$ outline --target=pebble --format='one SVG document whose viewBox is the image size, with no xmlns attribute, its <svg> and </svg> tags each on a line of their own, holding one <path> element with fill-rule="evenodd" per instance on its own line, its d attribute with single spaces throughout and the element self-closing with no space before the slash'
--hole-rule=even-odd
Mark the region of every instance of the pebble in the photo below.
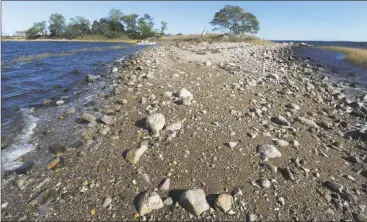
<svg viewBox="0 0 367 222">
<path fill-rule="evenodd" d="M 110 125 L 112 122 L 112 118 L 106 115 L 102 115 L 100 118 L 100 121 L 105 124 L 108 125 Z"/>
<path fill-rule="evenodd" d="M 132 164 L 136 164 L 139 160 L 140 158 L 148 148 L 148 142 L 146 141 L 141 142 L 141 143 L 139 148 L 132 149 L 127 152 L 126 156 L 126 160 Z"/>
<path fill-rule="evenodd" d="M 342 187 L 344 186 L 340 184 L 333 181 L 327 181 L 322 184 L 327 187 L 329 189 L 334 192 L 341 193 L 342 193 L 344 187 Z"/>
<path fill-rule="evenodd" d="M 162 180 L 159 185 L 158 188 L 160 191 L 168 191 L 170 187 L 170 178 L 166 178 Z"/>
<path fill-rule="evenodd" d="M 271 120 L 275 123 L 279 125 L 285 126 L 289 126 L 291 125 L 288 120 L 286 120 L 283 116 L 279 115 L 278 116 L 272 117 Z"/>
<path fill-rule="evenodd" d="M 92 123 L 96 121 L 96 117 L 90 114 L 83 114 L 80 118 L 81 122 L 84 123 Z"/>
<path fill-rule="evenodd" d="M 238 145 L 238 142 L 229 142 L 227 143 L 230 148 L 233 148 Z"/>
<path fill-rule="evenodd" d="M 57 105 L 61 105 L 65 103 L 63 100 L 60 100 L 56 102 Z"/>
<path fill-rule="evenodd" d="M 192 93 L 184 88 L 182 88 L 179 93 L 179 97 L 178 95 L 180 102 L 184 105 L 190 105 L 192 103 L 193 97 Z"/>
<path fill-rule="evenodd" d="M 233 197 L 231 195 L 227 194 L 223 193 L 225 194 L 220 194 L 215 201 L 215 208 L 216 208 L 224 212 L 225 213 L 232 209 L 233 199 Z"/>
<path fill-rule="evenodd" d="M 260 157 L 274 158 L 281 157 L 282 155 L 273 145 L 265 144 L 264 145 L 260 145 L 257 147 L 257 151 L 260 155 Z"/>
<path fill-rule="evenodd" d="M 102 206 L 103 208 L 107 208 L 111 203 L 112 202 L 112 198 L 108 196 L 109 197 L 106 197 Z"/>
<path fill-rule="evenodd" d="M 279 139 L 274 139 L 273 141 L 275 145 L 282 147 L 284 146 L 288 146 L 289 144 L 289 142 L 285 140 Z"/>
<path fill-rule="evenodd" d="M 269 189 L 271 186 L 271 184 L 269 180 L 264 178 L 262 178 L 257 181 L 257 182 L 260 186 L 261 187 L 265 189 Z"/>
</svg>

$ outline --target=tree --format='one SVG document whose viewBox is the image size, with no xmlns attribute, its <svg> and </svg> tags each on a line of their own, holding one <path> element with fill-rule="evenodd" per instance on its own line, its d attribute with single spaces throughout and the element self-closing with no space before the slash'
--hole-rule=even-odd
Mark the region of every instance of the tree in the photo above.
<svg viewBox="0 0 367 222">
<path fill-rule="evenodd" d="M 114 38 L 119 37 L 125 34 L 125 30 L 123 25 L 119 22 L 115 20 L 111 20 L 108 18 L 101 18 L 99 21 L 95 20 L 92 25 L 92 30 L 91 30 L 93 34 L 102 35 L 107 37 L 108 38 Z"/>
<path fill-rule="evenodd" d="M 120 9 L 118 9 L 112 8 L 109 13 L 109 20 L 117 22 L 121 22 L 121 20 L 123 16 L 123 14 Z"/>
<path fill-rule="evenodd" d="M 20 37 L 26 36 L 25 32 L 27 31 L 15 31 L 14 36 L 22 36 Z"/>
<path fill-rule="evenodd" d="M 46 21 L 41 21 L 43 22 L 34 23 L 32 27 L 25 31 L 26 38 L 29 39 L 34 39 L 38 38 L 42 36 L 46 36 L 47 32 L 46 27 Z"/>
<path fill-rule="evenodd" d="M 75 37 L 87 35 L 91 33 L 90 22 L 89 20 L 85 18 L 80 16 L 76 16 L 75 18 L 71 18 L 70 21 L 70 22 L 66 28 L 65 33 L 65 37 L 70 38 L 75 38 Z"/>
<path fill-rule="evenodd" d="M 58 13 L 53 13 L 55 14 L 51 14 L 49 20 L 50 25 L 49 26 L 50 36 L 53 37 L 61 37 L 64 35 L 66 28 L 66 21 L 64 16 Z"/>
<path fill-rule="evenodd" d="M 155 36 L 157 31 L 153 30 L 154 25 L 153 18 L 148 14 L 144 14 L 144 16 L 140 18 L 139 17 L 138 23 L 138 27 L 137 32 L 138 32 L 140 36 L 139 38 L 143 39 Z"/>
<path fill-rule="evenodd" d="M 127 15 L 123 15 L 121 18 L 122 21 L 125 27 L 126 32 L 130 38 L 136 38 L 140 35 L 138 35 L 137 24 L 137 18 L 140 16 L 138 15 L 134 13 L 134 14 Z"/>
<path fill-rule="evenodd" d="M 160 31 L 161 36 L 164 36 L 165 33 L 164 33 L 167 29 L 167 22 L 161 21 L 161 33 Z"/>
<path fill-rule="evenodd" d="M 236 34 L 250 33 L 253 34 L 257 33 L 259 29 L 259 23 L 255 15 L 249 12 L 245 12 L 241 7 L 237 6 L 225 5 L 225 7 L 218 12 L 216 12 L 214 18 L 210 23 L 212 25 L 217 27 L 213 29 L 213 31 L 218 30 L 228 30 L 233 33 Z"/>
</svg>

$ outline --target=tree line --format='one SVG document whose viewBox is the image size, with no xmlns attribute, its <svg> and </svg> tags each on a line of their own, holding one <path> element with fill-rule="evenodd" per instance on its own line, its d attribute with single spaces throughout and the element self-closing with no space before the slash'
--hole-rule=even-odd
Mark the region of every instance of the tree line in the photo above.
<svg viewBox="0 0 367 222">
<path fill-rule="evenodd" d="M 74 38 L 92 35 L 96 35 L 103 36 L 107 38 L 116 38 L 125 37 L 133 39 L 145 39 L 151 37 L 159 37 L 164 35 L 167 28 L 167 23 L 163 21 L 160 22 L 161 28 L 156 30 L 154 20 L 149 14 L 145 14 L 141 17 L 137 14 L 124 14 L 118 9 L 112 8 L 109 13 L 109 16 L 98 20 L 94 20 L 92 24 L 88 19 L 80 16 L 73 18 L 67 23 L 65 17 L 59 13 L 51 14 L 48 21 L 48 27 L 46 21 L 38 22 L 24 32 L 27 39 L 48 38 L 61 38 L 74 39 Z"/>
<path fill-rule="evenodd" d="M 79 37 L 91 35 L 96 35 L 103 36 L 107 38 L 114 38 L 125 37 L 133 39 L 145 39 L 151 37 L 159 37 L 164 36 L 167 28 L 167 23 L 163 21 L 159 24 L 161 25 L 160 29 L 155 29 L 155 24 L 153 19 L 148 13 L 140 17 L 136 13 L 124 15 L 121 10 L 112 8 L 109 13 L 109 16 L 98 20 L 94 20 L 92 24 L 86 18 L 79 16 L 70 19 L 68 25 L 64 16 L 58 13 L 51 14 L 48 23 L 49 23 L 48 28 L 46 21 L 36 23 L 30 28 L 24 32 L 28 39 L 34 39 L 42 37 L 59 38 L 64 38 L 73 39 Z M 212 31 L 222 31 L 237 35 L 247 33 L 256 34 L 259 30 L 259 22 L 256 17 L 256 16 L 249 12 L 245 12 L 240 6 L 225 5 L 222 9 L 214 14 L 214 19 L 209 23 L 215 27 Z"/>
</svg>

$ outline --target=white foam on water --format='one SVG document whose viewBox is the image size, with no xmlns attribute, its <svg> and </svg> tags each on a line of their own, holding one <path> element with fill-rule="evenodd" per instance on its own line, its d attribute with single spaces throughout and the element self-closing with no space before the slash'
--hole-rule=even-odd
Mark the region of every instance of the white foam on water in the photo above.
<svg viewBox="0 0 367 222">
<path fill-rule="evenodd" d="M 30 144 L 29 141 L 33 133 L 33 132 L 37 125 L 38 118 L 31 115 L 34 109 L 34 108 L 30 109 L 21 109 L 23 115 L 24 123 L 25 121 L 25 126 L 19 135 L 15 137 L 12 144 L 6 149 L 1 152 L 2 170 L 11 170 L 16 168 L 22 165 L 22 162 L 18 161 L 17 159 L 27 153 L 37 148 L 34 145 Z"/>
</svg>

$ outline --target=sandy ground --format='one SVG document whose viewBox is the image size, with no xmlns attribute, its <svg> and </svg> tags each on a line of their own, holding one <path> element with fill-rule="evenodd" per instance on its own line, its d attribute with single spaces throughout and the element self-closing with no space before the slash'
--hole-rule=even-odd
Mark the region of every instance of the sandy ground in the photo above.
<svg viewBox="0 0 367 222">
<path fill-rule="evenodd" d="M 356 123 L 365 121 L 365 101 L 358 100 L 362 105 L 356 105 L 343 97 L 343 87 L 330 84 L 320 69 L 307 66 L 305 62 L 294 60 L 289 45 L 265 46 L 254 46 L 243 43 L 225 43 L 201 44 L 178 43 L 152 48 L 125 62 L 118 72 L 112 74 L 115 78 L 115 94 L 107 99 L 108 104 L 101 113 L 111 118 L 111 123 L 89 123 L 80 137 L 84 142 L 80 148 L 67 147 L 56 154 L 62 161 L 50 170 L 43 166 L 35 166 L 25 175 L 8 174 L 8 185 L 2 187 L 2 220 L 55 220 L 59 221 L 94 220 L 226 220 L 302 221 L 307 220 L 321 221 L 339 220 L 352 221 L 365 220 L 365 210 L 367 201 L 366 166 L 367 157 L 366 133 L 361 130 L 351 133 Z M 210 207 L 197 217 L 181 206 L 180 197 L 186 189 L 200 188 L 204 191 Z M 143 216 L 138 214 L 136 204 L 144 191 L 157 193 L 165 204 Z M 146 118 L 153 113 L 162 113 L 165 118 L 165 125 L 158 138 L 152 138 L 146 127 Z M 126 160 L 126 153 L 137 148 L 142 141 L 148 141 L 148 148 L 135 165 Z M 268 159 L 259 154 L 257 147 L 266 144 L 272 145 L 281 153 L 279 157 Z M 226 193 L 233 197 L 233 201 L 226 202 L 230 209 L 226 213 L 214 204 L 218 194 Z M 184 105 L 177 95 L 183 87 L 193 94 L 193 99 L 189 105 Z M 169 190 L 159 190 L 158 186 L 164 178 L 170 178 Z M 167 127 L 171 124 L 182 120 L 182 126 L 170 133 Z M 66 118 L 77 118 L 94 108 L 90 108 Z M 282 115 L 290 123 L 282 125 L 275 118 Z M 352 110 L 360 112 L 358 117 L 351 115 Z M 301 121 L 299 117 L 303 117 L 309 121 Z M 107 130 L 106 136 L 100 133 Z"/>
</svg>

